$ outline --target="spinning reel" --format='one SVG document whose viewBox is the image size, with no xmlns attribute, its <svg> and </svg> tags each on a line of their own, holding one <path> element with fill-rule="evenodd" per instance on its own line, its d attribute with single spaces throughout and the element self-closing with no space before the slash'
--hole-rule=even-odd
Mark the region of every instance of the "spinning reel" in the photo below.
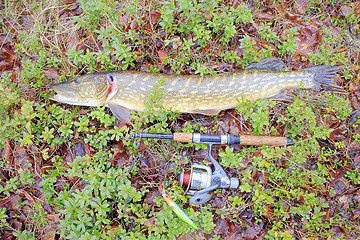
<svg viewBox="0 0 360 240">
<path fill-rule="evenodd" d="M 208 192 L 215 190 L 219 188 L 237 188 L 239 185 L 239 180 L 236 178 L 229 178 L 223 169 L 220 165 L 212 155 L 212 144 L 209 144 L 209 157 L 215 169 L 213 173 L 210 167 L 194 163 L 190 171 L 184 171 L 180 174 L 179 179 L 180 184 L 188 188 L 187 194 L 194 196 L 188 200 L 194 205 L 203 204 L 210 200 L 211 196 Z"/>
<path fill-rule="evenodd" d="M 206 203 L 212 197 L 208 193 L 219 188 L 237 188 L 239 185 L 239 180 L 236 178 L 229 178 L 224 170 L 212 155 L 212 146 L 215 144 L 229 144 L 252 145 L 286 146 L 293 144 L 292 140 L 290 138 L 282 137 L 260 136 L 252 136 L 246 135 L 240 136 L 230 135 L 217 135 L 194 133 L 179 133 L 169 134 L 147 133 L 141 133 L 130 135 L 131 138 L 136 138 L 140 141 L 141 138 L 146 138 L 169 139 L 180 142 L 188 142 L 208 144 L 208 155 L 214 167 L 214 172 L 210 167 L 194 163 L 190 171 L 184 171 L 180 174 L 179 179 L 180 184 L 189 188 L 187 194 L 192 195 L 190 202 L 195 205 Z"/>
</svg>

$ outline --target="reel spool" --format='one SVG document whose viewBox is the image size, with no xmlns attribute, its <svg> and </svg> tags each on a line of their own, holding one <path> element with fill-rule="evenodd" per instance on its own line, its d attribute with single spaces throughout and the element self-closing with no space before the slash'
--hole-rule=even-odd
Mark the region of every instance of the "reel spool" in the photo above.
<svg viewBox="0 0 360 240">
<path fill-rule="evenodd" d="M 188 190 L 187 195 L 194 195 L 189 200 L 193 205 L 197 205 L 205 203 L 211 199 L 211 195 L 207 193 L 214 190 L 218 188 L 236 188 L 240 185 L 238 179 L 234 178 L 228 178 L 224 171 L 219 169 L 219 165 L 215 165 L 215 170 L 213 173 L 210 167 L 194 163 L 190 171 L 183 171 L 180 175 L 178 179 L 181 185 L 187 187 Z"/>
<path fill-rule="evenodd" d="M 194 163 L 190 171 L 184 171 L 180 174 L 179 179 L 180 184 L 188 188 L 189 189 L 188 194 L 190 195 L 194 195 L 197 189 L 198 190 L 205 189 L 210 187 L 211 183 L 212 171 L 210 167 L 198 164 L 199 163 Z"/>
</svg>

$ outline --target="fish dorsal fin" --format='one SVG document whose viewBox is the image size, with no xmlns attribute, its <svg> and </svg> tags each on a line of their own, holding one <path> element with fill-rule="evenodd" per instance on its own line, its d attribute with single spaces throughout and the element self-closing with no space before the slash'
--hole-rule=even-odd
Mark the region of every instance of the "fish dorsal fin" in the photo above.
<svg viewBox="0 0 360 240">
<path fill-rule="evenodd" d="M 245 67 L 245 69 L 264 69 L 275 70 L 284 70 L 285 66 L 285 63 L 281 60 L 279 58 L 273 57 L 268 57 L 270 58 L 265 58 L 261 60 L 257 63 L 253 63 Z"/>
<path fill-rule="evenodd" d="M 194 109 L 196 110 L 192 110 L 191 113 L 193 113 L 205 115 L 216 115 L 222 110 L 218 109 Z"/>
<path fill-rule="evenodd" d="M 111 102 L 107 102 L 108 105 L 111 111 L 114 115 L 115 116 L 121 121 L 126 123 L 132 125 L 130 118 L 130 113 L 128 109 L 122 106 L 110 101 Z"/>
</svg>

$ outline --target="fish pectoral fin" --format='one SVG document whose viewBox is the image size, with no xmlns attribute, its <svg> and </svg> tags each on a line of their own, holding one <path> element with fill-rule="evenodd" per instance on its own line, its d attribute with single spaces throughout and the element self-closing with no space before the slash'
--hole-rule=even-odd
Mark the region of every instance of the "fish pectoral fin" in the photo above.
<svg viewBox="0 0 360 240">
<path fill-rule="evenodd" d="M 273 96 L 268 98 L 268 99 L 278 101 L 293 102 L 294 100 L 294 96 L 291 94 L 285 91 L 281 91 L 281 92 Z"/>
<path fill-rule="evenodd" d="M 273 57 L 268 57 L 270 58 L 265 58 L 256 63 L 253 63 L 245 67 L 245 69 L 263 69 L 278 70 L 284 70 L 285 66 L 285 63 L 281 60 L 279 58 Z"/>
<path fill-rule="evenodd" d="M 132 125 L 130 118 L 130 113 L 128 109 L 122 106 L 112 102 L 107 102 L 108 106 L 113 114 L 121 121 Z"/>
<path fill-rule="evenodd" d="M 192 110 L 191 113 L 193 113 L 205 115 L 216 115 L 222 110 L 218 109 L 194 109 L 196 110 Z"/>
</svg>

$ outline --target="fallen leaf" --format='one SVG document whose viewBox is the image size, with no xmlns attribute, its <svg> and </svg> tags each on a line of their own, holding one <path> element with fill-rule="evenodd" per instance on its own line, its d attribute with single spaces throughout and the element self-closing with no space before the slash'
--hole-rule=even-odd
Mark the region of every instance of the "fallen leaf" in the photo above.
<svg viewBox="0 0 360 240">
<path fill-rule="evenodd" d="M 3 156 L 1 156 L 5 159 L 9 160 L 10 163 L 12 159 L 12 155 L 11 144 L 10 139 L 6 138 L 5 141 L 5 147 L 3 152 Z"/>
<path fill-rule="evenodd" d="M 151 33 L 152 32 L 152 28 L 150 23 L 146 24 L 144 27 L 144 31 L 148 33 Z"/>
<path fill-rule="evenodd" d="M 130 24 L 130 29 L 132 29 L 133 30 L 138 28 L 139 26 L 137 21 L 133 20 Z"/>
<path fill-rule="evenodd" d="M 13 228 L 17 229 L 15 230 L 20 230 L 22 227 L 22 223 L 18 220 L 14 218 L 10 218 L 12 219 L 9 219 L 9 221 Z"/>
<path fill-rule="evenodd" d="M 311 0 L 297 0 L 295 1 L 296 5 L 296 11 L 300 14 L 304 14 L 306 11 L 308 7 L 311 2 Z"/>
<path fill-rule="evenodd" d="M 314 53 L 314 49 L 311 44 L 310 45 L 306 39 L 300 39 L 296 41 L 296 44 L 298 44 L 298 46 L 296 50 L 295 49 L 295 54 L 298 54 L 302 56 L 308 56 L 309 53 Z"/>
<path fill-rule="evenodd" d="M 360 101 L 355 94 L 351 94 L 350 100 L 351 106 L 357 110 L 360 110 Z"/>
<path fill-rule="evenodd" d="M 214 233 L 218 235 L 227 235 L 229 231 L 229 226 L 226 220 L 225 220 L 221 218 L 219 218 L 216 223 L 216 226 L 214 230 Z"/>
<path fill-rule="evenodd" d="M 131 15 L 129 11 L 127 11 L 124 15 L 120 16 L 119 17 L 119 21 L 125 29 L 126 30 L 128 30 L 129 26 L 128 21 L 129 23 L 130 15 Z"/>
<path fill-rule="evenodd" d="M 287 13 L 286 12 L 285 17 L 292 22 L 297 22 L 297 15 L 291 13 Z"/>
<path fill-rule="evenodd" d="M 312 42 L 312 46 L 313 45 L 316 43 L 318 32 L 319 34 L 319 28 L 315 25 L 314 25 L 309 24 L 304 27 L 301 28 L 301 32 L 306 39 Z"/>
<path fill-rule="evenodd" d="M 342 140 L 346 138 L 343 132 L 337 129 L 333 130 L 330 134 L 330 137 L 329 138 L 334 141 Z"/>
<path fill-rule="evenodd" d="M 45 70 L 45 76 L 50 79 L 56 79 L 60 77 L 58 73 L 57 69 L 52 67 L 53 68 L 49 68 L 46 72 Z"/>
<path fill-rule="evenodd" d="M 18 209 L 17 205 L 19 204 L 19 200 L 21 200 L 21 199 L 20 195 L 16 194 L 10 196 L 6 199 L 5 203 L 6 202 L 5 206 L 9 209 L 12 210 L 16 210 Z"/>
<path fill-rule="evenodd" d="M 41 237 L 41 240 L 54 240 L 55 238 L 55 236 L 56 232 L 54 228 L 50 228 L 52 229 L 46 229 L 45 234 L 44 233 Z"/>
<path fill-rule="evenodd" d="M 84 144 L 80 142 L 79 143 L 75 143 L 73 147 L 74 149 L 75 156 L 77 156 L 82 157 L 86 155 L 85 148 Z"/>
<path fill-rule="evenodd" d="M 159 62 L 162 64 L 163 64 L 167 57 L 168 56 L 166 51 L 162 50 L 158 50 L 157 53 L 159 58 Z"/>
<path fill-rule="evenodd" d="M 257 234 L 257 232 L 255 228 L 251 227 L 250 227 L 246 229 L 243 235 L 243 237 L 244 239 L 251 240 L 255 238 Z"/>
<path fill-rule="evenodd" d="M 54 213 L 53 212 L 51 206 L 47 203 L 43 203 L 43 207 L 46 212 L 50 214 Z"/>
<path fill-rule="evenodd" d="M 262 214 L 262 216 L 266 217 L 267 218 L 271 218 L 273 215 L 273 211 L 271 207 L 267 205 L 265 205 L 265 210 Z"/>
<path fill-rule="evenodd" d="M 256 15 L 262 20 L 264 20 L 269 21 L 273 19 L 274 17 L 271 13 L 261 12 L 260 12 Z"/>
<path fill-rule="evenodd" d="M 24 195 L 27 200 L 31 203 L 35 203 L 36 201 L 35 197 L 34 197 L 28 193 L 28 192 L 23 189 L 18 189 L 17 188 L 16 193 Z"/>
<path fill-rule="evenodd" d="M 360 204 L 360 195 L 356 195 L 358 196 L 354 196 L 353 199 Z"/>
<path fill-rule="evenodd" d="M 353 212 L 353 215 L 352 220 L 356 220 L 360 218 L 360 208 L 356 208 Z"/>
<path fill-rule="evenodd" d="M 17 173 L 20 174 L 23 170 L 27 168 L 33 171 L 33 168 L 29 166 L 30 161 L 29 160 L 29 156 L 26 151 L 25 147 L 20 147 L 20 143 L 19 145 L 18 143 L 14 150 L 14 164 L 16 167 Z"/>
<path fill-rule="evenodd" d="M 329 192 L 331 193 L 330 197 L 339 196 L 345 192 L 346 191 L 347 191 L 350 186 L 350 185 L 349 181 L 342 177 L 334 177 L 334 179 L 330 181 L 330 185 L 332 186 L 334 191 L 333 192 Z M 331 173 L 332 177 L 335 176 L 339 173 L 337 173 L 335 171 L 335 175 L 334 174 L 332 171 Z"/>
<path fill-rule="evenodd" d="M 342 12 L 342 14 L 347 16 L 351 14 L 352 9 L 348 6 L 344 5 L 343 4 L 340 8 L 341 12 Z"/>
<path fill-rule="evenodd" d="M 155 217 L 153 217 L 149 219 L 143 223 L 145 226 L 149 227 L 153 226 Z"/>
<path fill-rule="evenodd" d="M 155 25 L 158 19 L 160 18 L 161 14 L 157 11 L 153 9 L 150 14 L 150 23 L 151 25 Z"/>
</svg>

